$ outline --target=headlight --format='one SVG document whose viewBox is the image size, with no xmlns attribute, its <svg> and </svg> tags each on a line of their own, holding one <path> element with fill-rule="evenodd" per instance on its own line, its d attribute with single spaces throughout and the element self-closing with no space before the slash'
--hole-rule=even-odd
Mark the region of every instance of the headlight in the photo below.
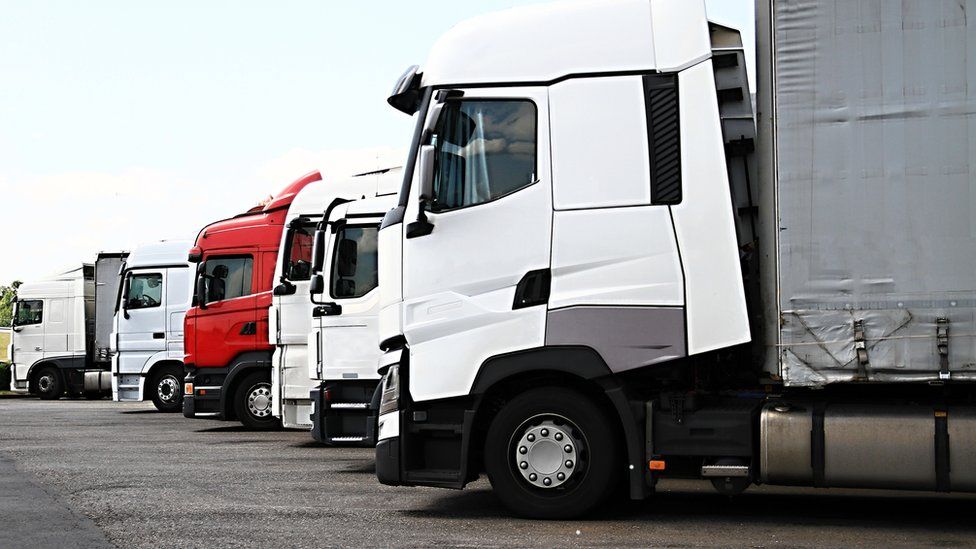
<svg viewBox="0 0 976 549">
<path fill-rule="evenodd" d="M 388 413 L 397 411 L 400 393 L 398 367 L 397 365 L 392 365 L 382 379 L 382 395 L 379 413 L 381 415 Z"/>
</svg>

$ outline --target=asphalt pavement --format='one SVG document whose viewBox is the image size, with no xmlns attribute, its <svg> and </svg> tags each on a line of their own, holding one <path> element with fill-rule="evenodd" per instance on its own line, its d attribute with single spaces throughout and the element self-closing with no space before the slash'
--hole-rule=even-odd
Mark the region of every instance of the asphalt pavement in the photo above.
<svg viewBox="0 0 976 549">
<path fill-rule="evenodd" d="M 797 489 L 770 487 L 754 488 L 732 499 L 717 494 L 705 482 L 664 482 L 653 499 L 608 508 L 586 520 L 544 522 L 510 518 L 482 480 L 463 491 L 386 487 L 376 483 L 371 450 L 327 448 L 315 444 L 305 431 L 254 433 L 228 422 L 184 419 L 180 414 L 158 414 L 151 405 L 78 400 L 45 401 L 0 397 L 0 547 L 119 547 L 350 546 L 557 546 L 580 545 L 619 546 L 842 547 L 958 547 L 976 545 L 976 496 L 897 492 Z"/>
</svg>

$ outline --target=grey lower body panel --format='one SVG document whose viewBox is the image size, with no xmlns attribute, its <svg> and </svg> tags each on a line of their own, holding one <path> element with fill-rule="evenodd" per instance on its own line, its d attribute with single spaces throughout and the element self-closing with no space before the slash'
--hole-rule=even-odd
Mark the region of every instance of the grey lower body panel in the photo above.
<svg viewBox="0 0 976 549">
<path fill-rule="evenodd" d="M 596 350 L 614 373 L 625 371 L 667 361 L 686 356 L 686 334 L 684 309 L 679 307 L 609 306 L 576 306 L 548 311 L 546 330 L 546 346 L 585 346 Z"/>
</svg>

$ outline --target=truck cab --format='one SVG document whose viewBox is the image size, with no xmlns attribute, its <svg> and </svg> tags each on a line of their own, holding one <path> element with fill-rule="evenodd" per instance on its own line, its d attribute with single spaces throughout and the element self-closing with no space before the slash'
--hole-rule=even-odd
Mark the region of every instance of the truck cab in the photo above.
<svg viewBox="0 0 976 549">
<path fill-rule="evenodd" d="M 12 356 L 11 390 L 38 395 L 41 399 L 56 399 L 65 394 L 98 397 L 105 395 L 111 388 L 109 367 L 111 358 L 109 347 L 114 298 L 117 293 L 119 267 L 126 253 L 100 253 L 95 262 L 41 281 L 24 283 L 19 287 L 14 309 L 11 346 Z"/>
<path fill-rule="evenodd" d="M 120 273 L 122 284 L 116 303 L 112 339 L 113 400 L 121 402 L 135 402 L 151 400 L 157 409 L 164 412 L 177 412 L 182 410 L 184 316 L 191 303 L 193 279 L 193 265 L 186 260 L 192 243 L 188 241 L 163 241 L 138 247 L 127 256 Z"/>
<path fill-rule="evenodd" d="M 232 218 L 216 222 L 203 228 L 197 237 L 189 255 L 190 262 L 196 265 L 193 302 L 185 317 L 184 336 L 184 366 L 185 370 L 183 410 L 184 417 L 236 419 L 250 429 L 273 429 L 280 423 L 272 414 L 271 369 L 274 346 L 269 339 L 269 309 L 271 305 L 278 251 L 290 206 L 300 191 L 310 184 L 322 179 L 318 172 L 312 172 L 290 184 L 268 202 Z"/>
<path fill-rule="evenodd" d="M 274 345 L 271 373 L 271 415 L 280 419 L 284 428 L 309 429 L 312 425 L 310 392 L 314 385 L 308 374 L 308 344 L 312 323 L 312 304 L 309 298 L 309 281 L 312 275 L 313 245 L 314 234 L 322 219 L 323 212 L 332 201 L 348 201 L 376 195 L 376 179 L 374 173 L 310 184 L 299 192 L 288 211 L 284 230 L 282 234 L 274 276 L 275 285 L 269 313 L 269 339 Z"/>
<path fill-rule="evenodd" d="M 314 255 L 311 300 L 312 329 L 307 340 L 314 352 L 309 354 L 307 375 L 312 381 L 310 396 L 313 405 L 311 416 L 313 438 L 327 445 L 374 446 L 379 399 L 377 391 L 380 377 L 375 367 L 380 354 L 376 345 L 379 305 L 377 249 L 378 228 L 383 216 L 395 205 L 395 188 L 402 176 L 400 168 L 365 175 L 376 183 L 375 196 L 346 203 L 335 203 L 327 209 L 315 234 L 316 251 Z"/>
</svg>

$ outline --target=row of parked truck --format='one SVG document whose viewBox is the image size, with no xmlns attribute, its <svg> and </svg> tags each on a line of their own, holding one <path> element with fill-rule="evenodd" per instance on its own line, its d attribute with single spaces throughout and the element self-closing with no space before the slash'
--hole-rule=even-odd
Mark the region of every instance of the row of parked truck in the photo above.
<svg viewBox="0 0 976 549">
<path fill-rule="evenodd" d="M 968 59 L 976 33 L 974 0 L 901 3 L 762 0 L 757 3 L 757 93 L 750 94 L 740 33 L 707 20 L 701 0 L 614 0 L 566 2 L 505 11 L 464 22 L 437 41 L 424 68 L 412 67 L 398 81 L 388 103 L 417 121 L 404 166 L 334 182 L 306 175 L 263 206 L 203 228 L 194 243 L 163 243 L 124 254 L 111 254 L 54 281 L 22 285 L 17 308 L 13 387 L 47 396 L 112 390 L 116 400 L 152 399 L 159 409 L 238 420 L 251 427 L 302 427 L 323 443 L 376 445 L 376 474 L 383 484 L 461 488 L 485 472 L 501 500 L 517 514 L 565 518 L 590 511 L 617 492 L 644 499 L 665 478 L 709 479 L 720 492 L 734 494 L 753 484 L 976 491 L 976 245 L 974 191 L 976 72 Z"/>
</svg>

